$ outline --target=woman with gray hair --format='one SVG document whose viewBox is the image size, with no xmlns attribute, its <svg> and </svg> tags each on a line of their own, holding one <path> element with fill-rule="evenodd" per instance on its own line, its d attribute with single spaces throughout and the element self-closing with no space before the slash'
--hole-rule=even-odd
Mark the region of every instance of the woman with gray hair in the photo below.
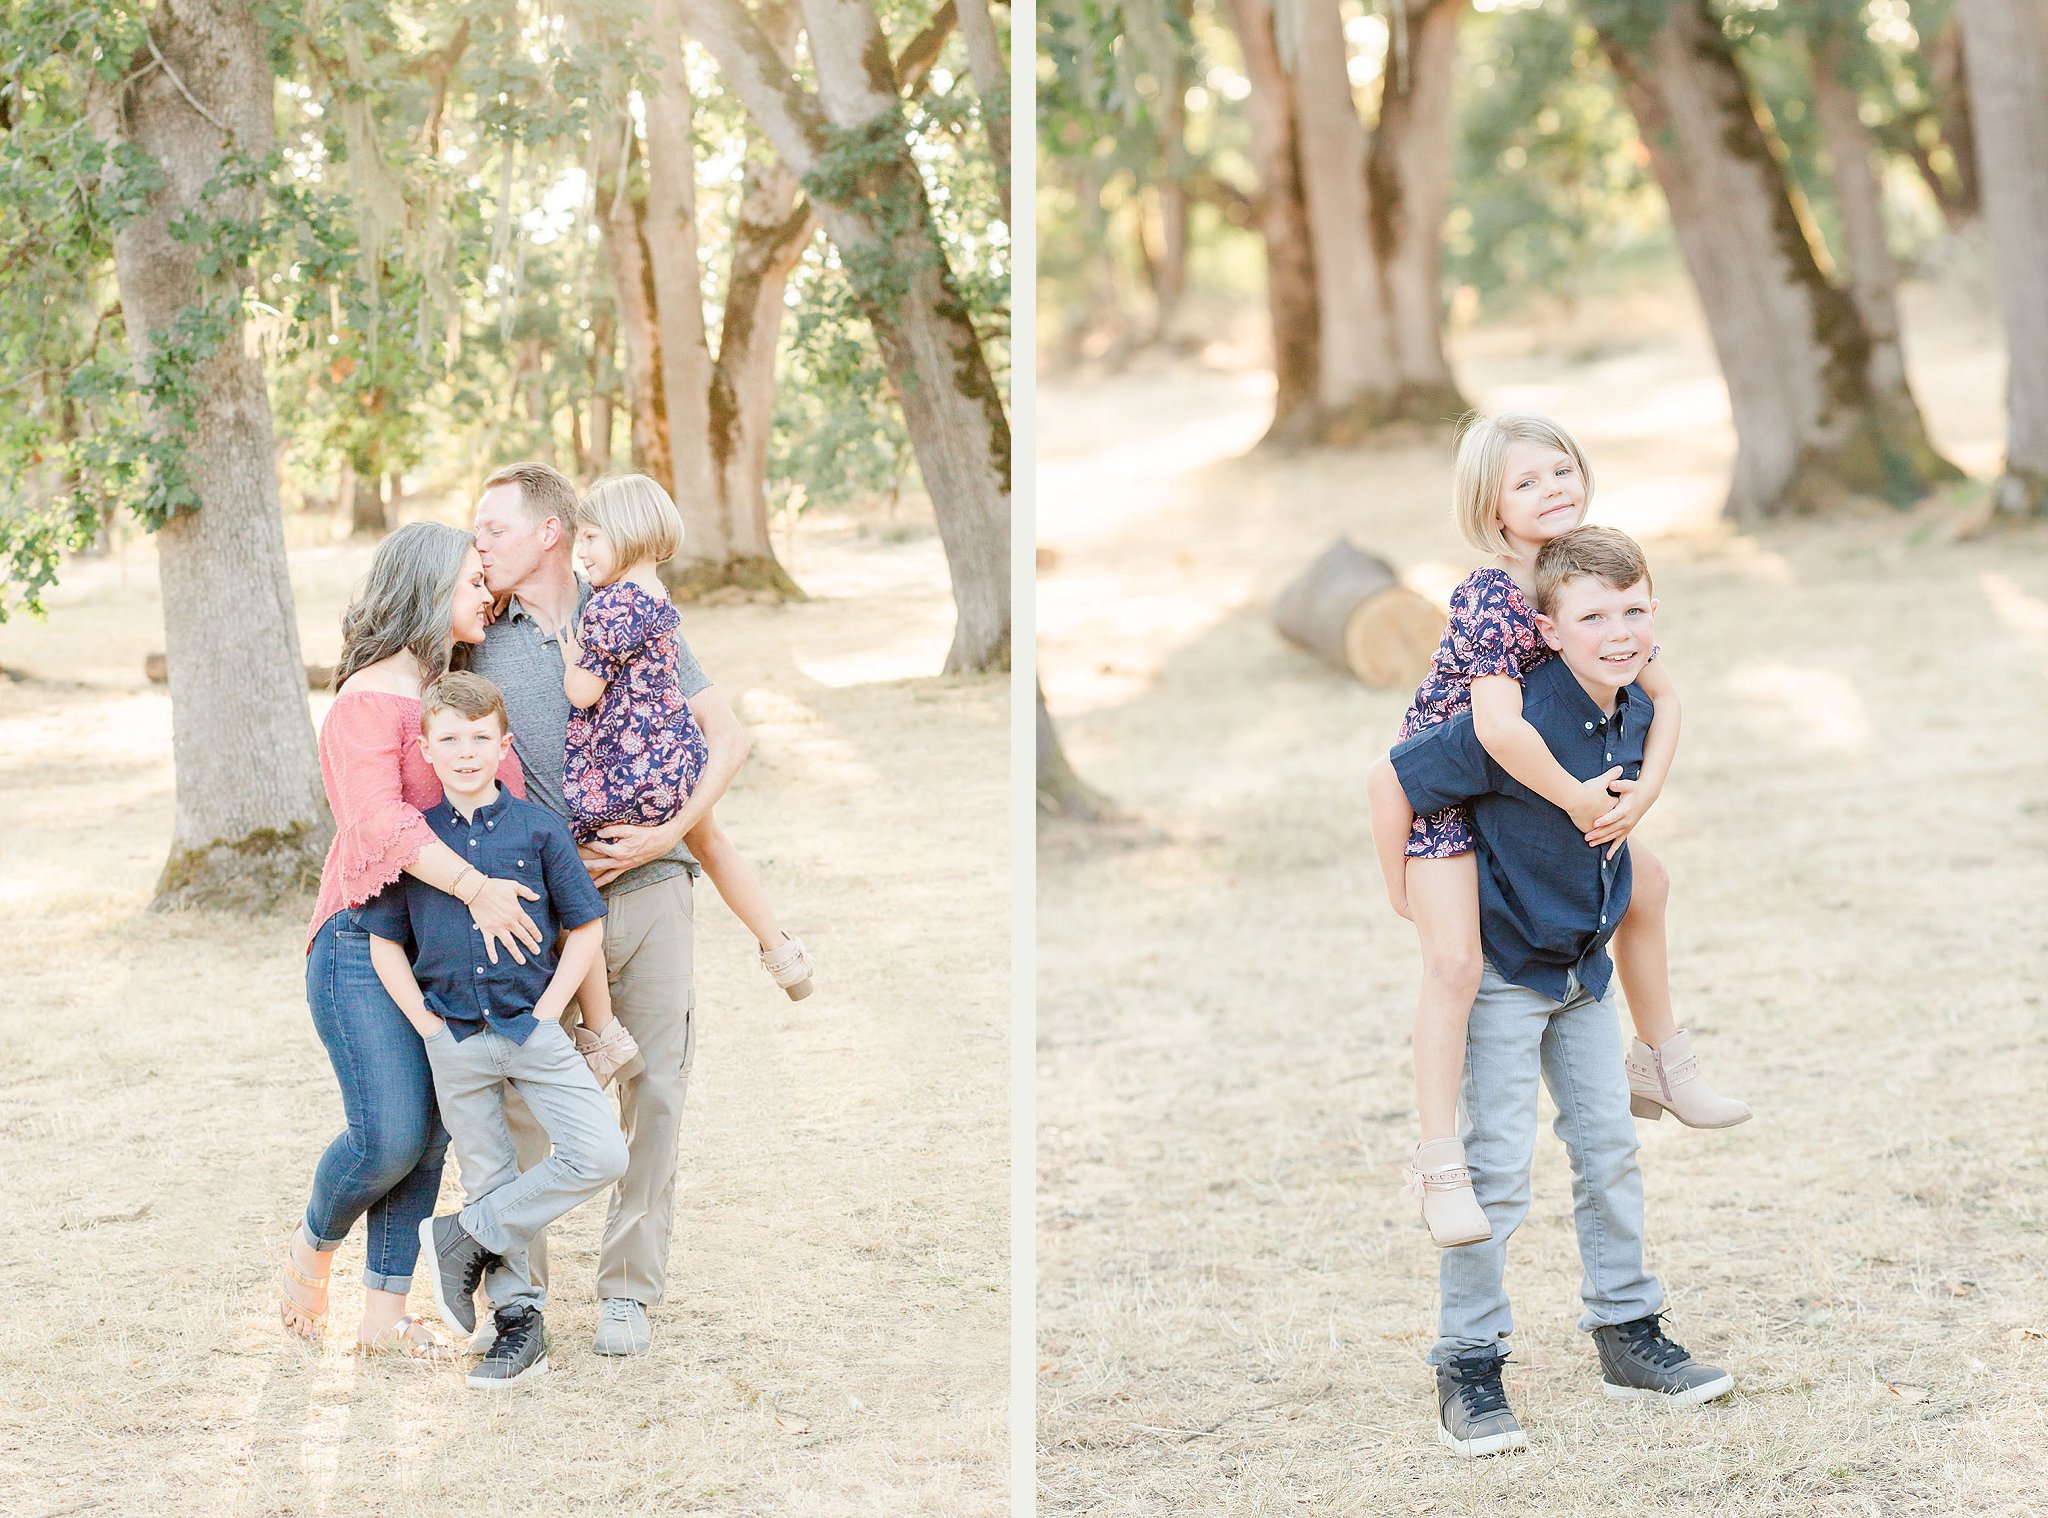
<svg viewBox="0 0 2048 1518">
<path fill-rule="evenodd" d="M 348 1126 L 323 1153 L 284 1269 L 282 1317 L 289 1332 L 317 1344 L 326 1329 L 328 1278 L 333 1252 L 357 1220 L 367 1216 L 366 1293 L 357 1349 L 417 1358 L 450 1358 L 454 1349 L 405 1310 L 419 1247 L 418 1225 L 435 1206 L 447 1142 L 421 1041 L 382 985 L 370 961 L 368 933 L 359 925 L 362 906 L 406 873 L 465 902 L 490 958 L 539 949 L 539 931 L 520 903 L 536 894 L 517 882 L 483 876 L 434 835 L 422 815 L 443 793 L 418 744 L 421 693 L 448 668 L 455 645 L 481 642 L 492 604 L 471 534 L 443 524 L 414 523 L 393 532 L 378 549 L 365 587 L 345 613 L 335 701 L 321 726 L 322 777 L 336 826 L 307 940 L 307 992 L 313 1020 L 338 1076 Z M 497 779 L 516 796 L 525 794 L 517 762 L 508 750 Z"/>
</svg>

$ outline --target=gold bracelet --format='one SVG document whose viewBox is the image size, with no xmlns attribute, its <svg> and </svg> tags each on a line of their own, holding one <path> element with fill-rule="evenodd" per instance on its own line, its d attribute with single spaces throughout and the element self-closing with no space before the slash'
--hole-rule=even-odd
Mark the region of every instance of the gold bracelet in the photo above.
<svg viewBox="0 0 2048 1518">
<path fill-rule="evenodd" d="M 473 867 L 465 863 L 462 869 L 451 883 L 450 894 L 457 894 L 459 899 L 466 906 L 472 905 L 477 895 L 481 894 L 482 884 L 468 898 L 460 897 L 458 888 L 467 874 L 482 874 Z"/>
</svg>

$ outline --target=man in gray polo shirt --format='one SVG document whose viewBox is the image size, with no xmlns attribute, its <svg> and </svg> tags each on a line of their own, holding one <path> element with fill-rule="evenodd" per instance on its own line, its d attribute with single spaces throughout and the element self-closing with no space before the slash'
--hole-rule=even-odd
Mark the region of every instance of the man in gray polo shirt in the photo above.
<svg viewBox="0 0 2048 1518">
<path fill-rule="evenodd" d="M 602 1305 L 595 1350 L 607 1354 L 645 1353 L 651 1338 L 645 1310 L 664 1295 L 682 1112 L 693 1055 L 692 882 L 699 869 L 681 839 L 718 801 L 747 755 L 750 739 L 678 634 L 680 686 L 707 743 L 708 755 L 699 783 L 678 815 L 663 825 L 609 827 L 582 854 L 608 905 L 603 944 L 615 1012 L 640 1047 L 646 1069 L 620 1084 L 620 1117 L 629 1152 L 628 1170 L 612 1194 L 595 1283 Z M 564 751 L 570 708 L 564 689 L 565 655 L 590 587 L 575 574 L 571 551 L 576 493 L 572 483 L 547 464 L 525 463 L 502 468 L 486 482 L 474 519 L 487 585 L 503 605 L 467 664 L 502 690 L 529 799 L 569 817 L 561 791 Z M 546 1139 L 521 1109 L 513 1125 L 523 1167 L 537 1162 L 547 1151 Z M 544 1280 L 545 1253 L 537 1247 L 530 1262 L 537 1285 Z"/>
</svg>

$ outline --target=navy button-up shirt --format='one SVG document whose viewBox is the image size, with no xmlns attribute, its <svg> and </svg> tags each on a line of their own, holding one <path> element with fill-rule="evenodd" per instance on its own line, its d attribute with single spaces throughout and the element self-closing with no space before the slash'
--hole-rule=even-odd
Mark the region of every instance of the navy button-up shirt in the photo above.
<svg viewBox="0 0 2048 1518">
<path fill-rule="evenodd" d="M 1460 803 L 1466 807 L 1478 846 L 1481 937 L 1486 956 L 1506 979 L 1562 1003 L 1572 974 L 1595 997 L 1605 996 L 1613 973 L 1606 946 L 1628 906 L 1633 876 L 1626 846 L 1609 862 L 1606 845 L 1589 846 L 1566 812 L 1511 778 L 1478 742 L 1469 711 L 1418 733 L 1394 747 L 1391 759 L 1412 808 L 1422 814 Z M 1522 712 L 1563 768 L 1578 779 L 1590 779 L 1619 764 L 1626 779 L 1639 778 L 1652 704 L 1635 684 L 1620 692 L 1612 716 L 1603 714 L 1560 657 L 1527 673 Z"/>
<path fill-rule="evenodd" d="M 520 902 L 540 930 L 543 948 L 518 964 L 501 944 L 495 965 L 487 956 L 483 936 L 460 899 L 404 874 L 361 909 L 360 926 L 375 936 L 408 945 L 413 971 L 428 1007 L 445 1020 L 458 1042 L 487 1026 L 522 1045 L 537 1025 L 532 1012 L 557 969 L 556 935 L 605 916 L 605 905 L 561 820 L 545 807 L 518 799 L 502 788 L 497 799 L 465 819 L 446 799 L 423 814 L 436 836 L 484 875 L 517 881 L 535 891 L 540 899 Z"/>
</svg>

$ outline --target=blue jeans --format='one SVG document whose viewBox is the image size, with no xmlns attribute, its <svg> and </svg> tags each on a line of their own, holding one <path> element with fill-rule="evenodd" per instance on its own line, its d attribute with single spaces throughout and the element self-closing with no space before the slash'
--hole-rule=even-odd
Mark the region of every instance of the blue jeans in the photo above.
<svg viewBox="0 0 2048 1518">
<path fill-rule="evenodd" d="M 323 1252 L 337 1247 L 357 1220 L 368 1214 L 365 1287 L 398 1293 L 408 1291 L 419 1251 L 418 1224 L 434 1211 L 449 1137 L 439 1118 L 428 1060 L 420 1037 L 384 989 L 370 961 L 369 935 L 358 926 L 359 912 L 345 907 L 320 927 L 307 959 L 307 993 L 315 1028 L 331 1060 L 340 1085 L 347 1126 L 326 1148 L 317 1166 L 302 1229 L 310 1246 Z"/>
<path fill-rule="evenodd" d="M 1531 1204 L 1530 1172 L 1537 1126 L 1539 1082 L 1549 1087 L 1557 1107 L 1555 1130 L 1568 1149 L 1581 1265 L 1582 1330 L 1636 1320 L 1663 1307 L 1663 1290 L 1643 1261 L 1643 1190 L 1616 1009 L 1572 981 L 1563 1004 L 1503 979 L 1488 962 L 1470 1018 L 1462 1092 L 1465 1149 L 1476 1195 L 1492 1228 L 1492 1240 L 1440 1251 L 1440 1335 L 1428 1359 L 1433 1364 L 1476 1353 L 1507 1352 L 1513 1323 L 1503 1277 L 1508 1243 Z"/>
</svg>

